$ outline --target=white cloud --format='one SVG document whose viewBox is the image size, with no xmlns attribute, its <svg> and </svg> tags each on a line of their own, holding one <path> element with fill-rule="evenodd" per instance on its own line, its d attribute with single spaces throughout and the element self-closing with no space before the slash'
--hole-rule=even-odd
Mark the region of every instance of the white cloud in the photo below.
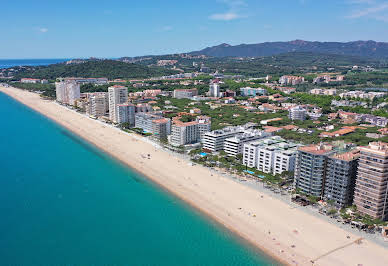
<svg viewBox="0 0 388 266">
<path fill-rule="evenodd" d="M 44 33 L 48 32 L 48 29 L 46 28 L 39 28 L 39 32 Z"/>
<path fill-rule="evenodd" d="M 212 20 L 216 20 L 227 21 L 234 20 L 240 18 L 240 15 L 237 14 L 232 12 L 226 12 L 228 13 L 223 13 L 213 14 L 210 16 L 208 17 Z"/>
<path fill-rule="evenodd" d="M 350 19 L 367 18 L 381 21 L 388 22 L 388 1 L 378 1 L 378 2 L 374 0 L 353 0 L 349 3 L 357 6 L 346 18 Z"/>
<path fill-rule="evenodd" d="M 218 0 L 217 2 L 221 3 L 227 6 L 228 10 L 226 12 L 220 13 L 216 13 L 209 16 L 209 19 L 213 20 L 224 21 L 229 21 L 247 17 L 248 16 L 242 13 L 242 9 L 246 8 L 247 6 L 246 2 L 243 0 Z"/>
</svg>

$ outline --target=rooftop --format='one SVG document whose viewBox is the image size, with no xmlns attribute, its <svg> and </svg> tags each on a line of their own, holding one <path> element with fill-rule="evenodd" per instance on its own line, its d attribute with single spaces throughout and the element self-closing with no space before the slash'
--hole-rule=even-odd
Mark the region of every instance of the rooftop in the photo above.
<svg viewBox="0 0 388 266">
<path fill-rule="evenodd" d="M 356 159 L 360 156 L 360 152 L 359 149 L 355 149 L 350 151 L 342 153 L 338 153 L 331 156 L 331 158 L 337 159 L 345 161 L 351 161 Z"/>
<path fill-rule="evenodd" d="M 322 144 L 313 144 L 305 146 L 299 148 L 299 151 L 301 151 L 313 154 L 320 155 L 324 155 L 329 153 L 333 151 L 333 145 L 321 143 Z"/>
<path fill-rule="evenodd" d="M 370 142 L 368 146 L 361 147 L 360 149 L 363 151 L 377 153 L 386 156 L 388 156 L 388 143 L 382 142 Z"/>
</svg>

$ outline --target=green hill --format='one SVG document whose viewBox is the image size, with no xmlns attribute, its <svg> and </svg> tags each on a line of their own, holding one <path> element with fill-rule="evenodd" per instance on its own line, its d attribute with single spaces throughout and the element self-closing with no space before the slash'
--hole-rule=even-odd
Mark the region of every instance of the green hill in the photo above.
<svg viewBox="0 0 388 266">
<path fill-rule="evenodd" d="M 89 61 L 79 64 L 71 64 L 67 65 L 63 63 L 46 66 L 32 67 L 22 68 L 15 76 L 15 78 L 23 78 L 21 77 L 29 78 L 52 79 L 60 77 L 105 77 L 109 79 L 126 78 L 146 78 L 174 74 L 178 72 L 160 67 L 150 67 L 142 65 L 130 63 L 126 63 L 112 60 L 99 60 L 97 61 Z"/>
</svg>

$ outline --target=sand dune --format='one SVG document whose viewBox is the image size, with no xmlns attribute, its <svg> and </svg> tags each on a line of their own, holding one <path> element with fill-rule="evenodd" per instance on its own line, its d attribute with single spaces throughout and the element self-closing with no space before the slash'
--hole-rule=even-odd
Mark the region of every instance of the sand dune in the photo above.
<svg viewBox="0 0 388 266">
<path fill-rule="evenodd" d="M 290 206 L 283 202 L 220 175 L 212 173 L 207 169 L 201 166 L 190 166 L 187 162 L 168 153 L 157 149 L 149 143 L 142 141 L 116 129 L 105 125 L 61 106 L 51 101 L 42 100 L 39 95 L 18 89 L 0 87 L 0 91 L 5 93 L 48 117 L 82 137 L 143 174 L 189 203 L 215 219 L 270 255 L 277 258 L 285 263 L 293 265 L 312 265 L 311 260 L 317 259 L 313 265 L 388 265 L 388 250 L 384 248 L 366 240 L 362 240 L 360 244 L 354 243 L 359 237 L 318 218 Z M 152 159 L 142 158 L 143 154 L 150 154 Z"/>
</svg>

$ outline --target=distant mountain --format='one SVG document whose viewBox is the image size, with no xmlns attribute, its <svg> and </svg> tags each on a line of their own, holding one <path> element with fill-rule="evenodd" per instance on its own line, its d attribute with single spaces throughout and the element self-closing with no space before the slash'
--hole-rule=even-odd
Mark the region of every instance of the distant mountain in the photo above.
<svg viewBox="0 0 388 266">
<path fill-rule="evenodd" d="M 337 42 L 314 42 L 299 40 L 293 40 L 295 41 L 283 42 L 269 42 L 254 44 L 242 44 L 233 46 L 225 43 L 215 46 L 206 48 L 199 51 L 191 52 L 191 54 L 200 55 L 198 54 L 217 57 L 255 57 L 268 56 L 291 52 L 310 52 L 324 54 L 330 54 L 347 55 L 377 58 L 388 58 L 388 43 L 371 41 Z"/>
<path fill-rule="evenodd" d="M 26 77 L 33 78 L 37 78 L 54 79 L 60 77 L 83 77 L 87 78 L 92 77 L 105 77 L 109 79 L 124 78 L 146 78 L 150 77 L 168 75 L 177 73 L 178 72 L 160 67 L 152 67 L 131 63 L 126 63 L 113 60 L 89 60 L 85 62 L 74 64 L 66 64 L 62 63 L 45 66 L 31 67 L 25 67 L 19 70 L 15 77 L 16 78 Z"/>
</svg>

